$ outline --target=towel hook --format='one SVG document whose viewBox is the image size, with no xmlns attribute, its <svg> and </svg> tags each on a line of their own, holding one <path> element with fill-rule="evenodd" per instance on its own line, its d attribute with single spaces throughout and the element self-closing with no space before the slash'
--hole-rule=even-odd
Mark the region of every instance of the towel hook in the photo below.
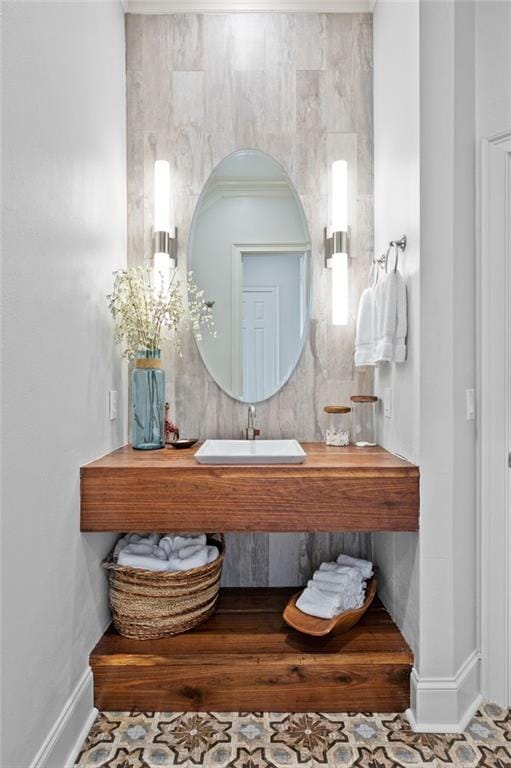
<svg viewBox="0 0 511 768">
<path fill-rule="evenodd" d="M 405 234 L 402 237 L 396 240 L 390 240 L 386 253 L 374 258 L 373 260 L 373 264 L 378 264 L 386 273 L 388 266 L 388 259 L 391 249 L 395 248 L 395 257 L 394 272 L 396 272 L 398 264 L 399 251 L 404 252 L 407 246 L 407 238 Z"/>
<path fill-rule="evenodd" d="M 403 252 L 406 250 L 407 244 L 407 239 L 406 235 L 403 235 L 400 239 L 396 240 L 390 241 L 389 245 L 398 248 Z"/>
<path fill-rule="evenodd" d="M 404 235 L 398 240 L 394 240 L 389 243 L 389 248 L 393 246 L 394 248 L 395 261 L 393 270 L 395 274 L 398 266 L 399 258 L 399 251 L 405 252 L 407 241 L 406 235 Z M 388 251 L 387 254 L 387 261 L 385 266 L 385 270 L 387 273 L 388 263 Z"/>
</svg>

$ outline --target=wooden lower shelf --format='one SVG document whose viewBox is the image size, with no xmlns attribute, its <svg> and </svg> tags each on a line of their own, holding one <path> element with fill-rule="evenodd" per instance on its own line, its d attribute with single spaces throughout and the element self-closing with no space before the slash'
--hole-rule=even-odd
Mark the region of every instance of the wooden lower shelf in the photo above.
<svg viewBox="0 0 511 768">
<path fill-rule="evenodd" d="M 121 637 L 111 626 L 92 653 L 90 661 L 94 676 L 95 706 L 102 710 L 187 711 L 404 711 L 410 704 L 409 684 L 413 655 L 388 613 L 377 599 L 359 624 L 346 634 L 329 638 L 308 638 L 288 627 L 282 619 L 282 611 L 293 589 L 260 589 L 221 589 L 217 612 L 207 622 L 194 630 L 174 637 L 159 640 L 135 641 Z"/>
</svg>

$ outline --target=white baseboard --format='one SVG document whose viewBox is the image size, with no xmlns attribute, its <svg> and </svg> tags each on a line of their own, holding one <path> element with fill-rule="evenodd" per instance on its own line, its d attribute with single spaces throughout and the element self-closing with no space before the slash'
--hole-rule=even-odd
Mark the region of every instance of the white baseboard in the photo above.
<svg viewBox="0 0 511 768">
<path fill-rule="evenodd" d="M 41 748 L 32 762 L 29 768 L 72 768 L 79 750 L 97 714 L 97 710 L 93 706 L 93 679 L 91 670 L 88 666 L 66 703 Z"/>
<path fill-rule="evenodd" d="M 480 654 L 475 650 L 464 662 L 454 677 L 428 678 L 421 678 L 414 667 L 411 678 L 411 708 L 405 713 L 414 731 L 420 732 L 457 733 L 464 730 L 482 702 L 480 679 Z"/>
</svg>

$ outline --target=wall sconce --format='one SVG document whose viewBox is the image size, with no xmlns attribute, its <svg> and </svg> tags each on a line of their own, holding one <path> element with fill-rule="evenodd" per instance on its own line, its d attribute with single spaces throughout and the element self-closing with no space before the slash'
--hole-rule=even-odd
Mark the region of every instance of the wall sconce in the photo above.
<svg viewBox="0 0 511 768">
<path fill-rule="evenodd" d="M 170 270 L 176 267 L 177 260 L 176 255 L 176 230 L 171 215 L 170 167 L 168 161 L 159 160 L 154 163 L 154 233 L 153 266 L 154 274 L 162 276 L 163 284 L 163 290 L 167 289 L 170 282 Z"/>
<path fill-rule="evenodd" d="M 348 210 L 348 169 L 346 161 L 340 160 L 332 163 L 330 201 L 331 210 L 330 217 L 330 226 L 325 229 L 325 267 L 332 269 L 331 280 L 332 325 L 348 325 L 348 265 L 349 243 Z"/>
</svg>

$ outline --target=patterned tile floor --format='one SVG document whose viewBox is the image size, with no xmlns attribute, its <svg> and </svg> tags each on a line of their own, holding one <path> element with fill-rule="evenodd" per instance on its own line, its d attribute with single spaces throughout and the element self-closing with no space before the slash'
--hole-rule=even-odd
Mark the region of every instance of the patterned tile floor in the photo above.
<svg viewBox="0 0 511 768">
<path fill-rule="evenodd" d="M 75 764 L 81 768 L 155 768 L 170 766 L 220 768 L 362 768 L 387 768 L 391 766 L 442 768 L 511 768 L 511 711 L 486 703 L 469 724 L 465 733 L 440 735 L 413 733 L 403 715 L 358 713 L 338 714 L 226 713 L 100 712 Z"/>
</svg>

